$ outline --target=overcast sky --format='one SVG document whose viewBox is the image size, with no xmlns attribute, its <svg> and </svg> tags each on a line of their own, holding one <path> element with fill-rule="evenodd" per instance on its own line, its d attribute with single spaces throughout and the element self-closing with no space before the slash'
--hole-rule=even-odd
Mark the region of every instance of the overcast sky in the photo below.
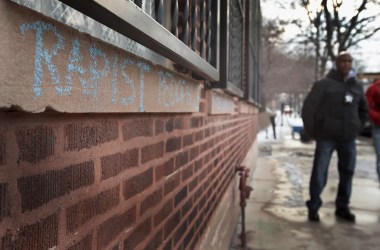
<svg viewBox="0 0 380 250">
<path fill-rule="evenodd" d="M 367 40 L 360 43 L 360 48 L 349 50 L 353 55 L 355 59 L 362 61 L 366 66 L 366 72 L 380 72 L 380 32 L 377 32 L 375 36 Z M 263 17 L 272 19 L 280 17 L 283 19 L 298 17 L 307 19 L 306 13 L 304 9 L 293 10 L 289 8 L 285 9 L 281 8 L 281 4 L 288 7 L 290 2 L 296 2 L 293 0 L 262 0 L 261 4 Z M 285 36 L 289 37 L 293 36 L 298 29 L 287 28 Z M 342 13 L 350 13 L 351 11 L 350 7 L 347 6 L 349 5 L 343 5 L 349 8 L 341 9 Z M 380 9 L 370 8 L 373 13 L 380 12 Z M 355 2 L 355 0 L 349 0 L 345 0 L 345 4 L 348 1 L 348 4 Z M 380 24 L 380 20 L 378 23 Z"/>
</svg>

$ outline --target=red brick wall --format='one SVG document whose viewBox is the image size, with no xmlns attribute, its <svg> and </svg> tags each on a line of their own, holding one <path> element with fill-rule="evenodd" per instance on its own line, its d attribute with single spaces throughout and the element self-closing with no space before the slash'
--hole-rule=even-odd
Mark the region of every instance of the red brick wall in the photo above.
<svg viewBox="0 0 380 250">
<path fill-rule="evenodd" d="M 1 111 L 0 116 L 0 249 L 47 249 L 56 246 L 60 249 L 194 249 L 201 238 L 226 188 L 235 176 L 234 167 L 241 162 L 256 136 L 257 115 L 227 115 L 209 116 L 205 113 L 186 114 L 63 114 L 52 112 L 37 114 Z M 201 107 L 206 105 L 202 100 Z"/>
</svg>

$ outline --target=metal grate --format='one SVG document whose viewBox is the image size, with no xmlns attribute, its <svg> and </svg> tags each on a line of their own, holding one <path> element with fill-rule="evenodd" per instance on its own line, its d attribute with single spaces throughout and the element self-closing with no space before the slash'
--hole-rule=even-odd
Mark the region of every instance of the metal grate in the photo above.
<svg viewBox="0 0 380 250">
<path fill-rule="evenodd" d="M 220 32 L 210 32 L 211 29 L 218 30 L 216 18 L 219 11 L 217 0 L 208 0 L 204 1 L 194 0 L 101 0 L 52 0 L 47 2 L 42 0 L 11 0 L 17 3 L 40 12 L 70 26 L 149 60 L 157 64 L 173 69 L 173 63 L 181 66 L 202 79 L 214 81 L 219 81 L 219 74 L 217 53 L 211 53 L 211 51 L 217 51 L 219 46 L 218 39 L 212 36 L 217 36 Z M 214 8 L 209 7 L 214 3 Z M 202 21 L 200 11 L 202 11 Z"/>
<path fill-rule="evenodd" d="M 243 53 L 242 55 L 243 49 L 243 19 L 244 17 L 242 12 L 240 1 L 236 1 L 232 0 L 234 1 L 229 1 L 230 8 L 229 17 L 230 22 L 229 25 L 229 29 L 230 33 L 229 38 L 229 55 L 228 59 L 229 61 L 228 66 L 229 64 L 228 71 L 228 81 L 238 88 L 242 90 L 242 59 Z"/>
</svg>

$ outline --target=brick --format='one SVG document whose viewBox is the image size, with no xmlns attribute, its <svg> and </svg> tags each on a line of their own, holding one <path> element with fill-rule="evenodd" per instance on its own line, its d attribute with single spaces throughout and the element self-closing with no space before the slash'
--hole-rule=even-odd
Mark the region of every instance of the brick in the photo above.
<svg viewBox="0 0 380 250">
<path fill-rule="evenodd" d="M 158 143 L 146 146 L 141 149 L 141 162 L 144 163 L 162 157 L 164 152 L 164 145 L 163 141 Z"/>
<path fill-rule="evenodd" d="M 195 178 L 190 182 L 189 187 L 189 192 L 191 192 L 197 187 L 198 183 L 198 179 L 197 177 Z"/>
<path fill-rule="evenodd" d="M 196 132 L 195 135 L 195 141 L 199 141 L 203 140 L 204 136 L 203 138 L 203 130 Z"/>
<path fill-rule="evenodd" d="M 20 249 L 36 250 L 45 249 L 50 249 L 56 246 L 58 242 L 58 217 L 57 212 L 39 221 L 29 225 L 23 226 L 16 231 L 15 230 L 15 234 L 12 234 L 8 231 L 0 240 L 0 249 L 9 249 L 13 250 Z"/>
<path fill-rule="evenodd" d="M 195 202 L 200 198 L 202 194 L 203 188 L 201 185 L 196 191 L 193 197 L 194 202 Z"/>
<path fill-rule="evenodd" d="M 205 102 L 199 102 L 199 112 L 201 113 L 205 113 L 206 111 L 206 106 Z"/>
<path fill-rule="evenodd" d="M 65 143 L 65 150 L 68 151 L 80 150 L 86 148 L 90 148 L 97 145 L 112 141 L 117 139 L 119 135 L 118 125 L 117 121 L 112 121 L 106 120 L 104 121 L 96 121 L 90 124 L 76 123 L 66 125 L 64 129 Z"/>
<path fill-rule="evenodd" d="M 208 145 L 206 141 L 205 143 L 203 143 L 200 147 L 200 151 L 202 152 L 206 152 L 208 148 Z"/>
<path fill-rule="evenodd" d="M 183 147 L 185 147 L 193 144 L 193 134 L 188 134 L 190 135 L 185 135 L 183 138 Z"/>
<path fill-rule="evenodd" d="M 155 122 L 155 135 L 157 135 L 163 133 L 165 130 L 164 124 L 165 124 L 164 120 L 161 119 L 157 119 Z"/>
<path fill-rule="evenodd" d="M 192 117 L 190 120 L 190 128 L 197 128 L 202 126 L 202 117 Z"/>
<path fill-rule="evenodd" d="M 181 171 L 183 172 L 181 173 L 182 177 L 182 181 L 184 181 L 191 177 L 193 174 L 193 164 L 192 164 Z"/>
<path fill-rule="evenodd" d="M 201 212 L 202 209 L 205 205 L 207 201 L 207 198 L 205 194 L 201 199 L 200 199 L 198 208 Z"/>
<path fill-rule="evenodd" d="M 137 227 L 124 241 L 124 250 L 131 250 L 136 249 L 136 246 L 146 238 L 151 232 L 152 225 L 151 218 L 148 218 L 140 224 Z"/>
<path fill-rule="evenodd" d="M 185 220 L 175 231 L 173 238 L 174 247 L 175 246 L 179 243 L 181 239 L 184 235 L 186 231 L 188 224 L 187 225 L 187 220 Z"/>
<path fill-rule="evenodd" d="M 95 179 L 94 174 L 94 162 L 88 161 L 76 165 L 72 165 L 61 170 L 51 170 L 39 175 L 22 177 L 18 181 L 18 190 L 21 196 L 21 200 L 22 212 L 35 209 L 54 199 L 70 193 L 75 190 L 93 184 Z"/>
<path fill-rule="evenodd" d="M 151 119 L 147 118 L 142 118 L 138 119 L 131 119 L 125 122 L 122 127 L 123 135 L 123 139 L 126 140 L 137 137 L 141 137 L 142 136 L 147 137 L 151 137 L 153 134 L 153 123 Z"/>
<path fill-rule="evenodd" d="M 202 223 L 203 219 L 203 213 L 200 213 L 197 220 L 195 222 L 195 227 L 199 229 Z"/>
<path fill-rule="evenodd" d="M 110 218 L 99 226 L 98 234 L 97 243 L 98 248 L 103 249 L 114 239 L 122 232 L 124 231 L 133 225 L 136 221 L 136 206 L 134 206 L 122 214 L 119 214 L 114 216 Z"/>
<path fill-rule="evenodd" d="M 166 123 L 166 132 L 170 132 L 174 131 L 175 127 L 174 126 L 174 121 L 173 119 L 169 119 Z"/>
<path fill-rule="evenodd" d="M 117 175 L 121 173 L 127 169 L 138 166 L 139 152 L 137 148 L 129 150 L 128 150 L 123 153 L 118 153 L 111 155 L 101 157 L 102 179 L 103 180 L 104 180 Z"/>
<path fill-rule="evenodd" d="M 177 129 L 184 129 L 188 128 L 186 126 L 186 119 L 183 117 L 179 117 L 181 118 L 176 118 L 174 121 L 174 128 Z"/>
<path fill-rule="evenodd" d="M 204 87 L 200 89 L 202 90 L 200 91 L 201 93 L 201 99 L 205 99 L 206 97 L 206 91 Z"/>
<path fill-rule="evenodd" d="M 208 142 L 208 148 L 213 148 L 214 144 L 214 140 L 212 139 L 211 138 Z"/>
<path fill-rule="evenodd" d="M 164 227 L 164 238 L 167 238 L 171 233 L 177 225 L 179 225 L 181 217 L 180 215 L 180 211 L 177 211 L 176 213 L 171 216 L 165 224 Z"/>
<path fill-rule="evenodd" d="M 207 128 L 205 131 L 205 133 L 204 137 L 206 138 L 210 136 L 210 128 Z"/>
<path fill-rule="evenodd" d="M 211 157 L 210 156 L 212 155 L 208 154 L 206 155 L 205 155 L 203 160 L 205 164 L 208 164 L 210 160 Z"/>
<path fill-rule="evenodd" d="M 29 129 L 19 129 L 16 131 L 16 135 L 19 153 L 18 154 L 18 161 L 25 161 L 34 164 L 53 155 L 54 153 L 54 147 L 56 143 L 56 139 L 53 128 L 49 126 L 40 126 Z"/>
<path fill-rule="evenodd" d="M 181 210 L 181 213 L 182 217 L 187 216 L 185 215 L 189 212 L 193 205 L 192 199 L 189 199 L 184 205 Z M 191 217 L 191 220 L 195 218 L 196 217 Z"/>
<path fill-rule="evenodd" d="M 151 168 L 144 172 L 129 179 L 124 183 L 124 199 L 126 200 L 140 193 L 153 184 L 153 169 Z"/>
<path fill-rule="evenodd" d="M 193 204 L 191 204 L 192 208 L 193 208 L 191 212 L 188 217 L 189 224 L 193 222 L 195 219 L 198 213 L 198 206 L 193 206 Z"/>
<path fill-rule="evenodd" d="M 69 247 L 68 246 L 68 250 L 76 250 L 91 249 L 92 247 L 92 234 L 89 234 L 78 242 L 74 244 Z"/>
<path fill-rule="evenodd" d="M 163 242 L 163 232 L 164 231 L 160 230 L 155 235 L 148 243 L 145 247 L 144 250 L 155 250 L 159 248 L 159 247 Z"/>
<path fill-rule="evenodd" d="M 119 203 L 119 186 L 115 186 L 115 187 L 108 190 L 104 191 L 99 194 L 95 196 L 81 201 L 76 204 L 69 207 L 66 211 L 66 223 L 68 232 L 72 232 L 78 228 L 83 225 L 91 219 L 96 216 L 104 213 L 112 208 L 117 206 Z"/>
<path fill-rule="evenodd" d="M 165 163 L 161 165 L 156 167 L 155 171 L 156 181 L 158 181 L 165 176 L 168 176 L 174 172 L 174 158 L 172 158 L 166 162 Z"/>
<path fill-rule="evenodd" d="M 154 227 L 156 227 L 163 221 L 171 214 L 173 208 L 172 207 L 172 200 L 170 200 L 165 203 L 165 204 L 160 210 L 156 215 L 155 213 L 154 220 Z"/>
<path fill-rule="evenodd" d="M 166 182 L 164 186 L 164 194 L 165 196 L 174 190 L 180 183 L 180 173 L 178 172 L 169 179 Z"/>
<path fill-rule="evenodd" d="M 207 175 L 207 171 L 209 171 L 205 168 L 199 175 L 199 181 L 200 181 L 204 180 Z"/>
<path fill-rule="evenodd" d="M 169 138 L 166 143 L 166 150 L 167 154 L 169 152 L 173 152 L 177 150 L 181 149 L 181 139 L 183 138 L 179 137 L 171 137 L 173 138 Z"/>
<path fill-rule="evenodd" d="M 191 230 L 192 231 L 191 235 L 193 236 L 190 238 L 193 238 L 192 243 L 191 243 L 189 248 L 187 249 L 196 249 L 197 244 L 199 241 L 199 237 L 200 237 L 198 233 L 195 233 L 196 229 L 194 225 L 193 228 L 189 231 L 188 235 L 190 235 Z M 188 238 L 188 236 L 185 237 Z"/>
<path fill-rule="evenodd" d="M 175 168 L 176 170 L 180 168 L 186 164 L 187 164 L 189 160 L 188 156 L 188 152 L 186 150 L 185 152 L 181 152 L 176 155 L 176 163 Z"/>
<path fill-rule="evenodd" d="M 199 146 L 194 146 L 194 147 L 190 149 L 190 158 L 189 160 L 191 161 L 195 159 L 199 154 Z"/>
<path fill-rule="evenodd" d="M 113 250 L 117 250 L 121 249 L 119 245 L 121 244 L 117 243 L 116 244 L 116 245 L 109 249 Z"/>
<path fill-rule="evenodd" d="M 8 193 L 8 184 L 6 183 L 0 183 L 0 221 L 1 223 L 2 219 L 8 216 L 9 216 L 9 200 L 7 196 L 8 196 L 7 191 Z"/>
<path fill-rule="evenodd" d="M 0 166 L 5 164 L 6 162 L 6 141 L 5 136 L 2 130 L 0 128 Z"/>
<path fill-rule="evenodd" d="M 175 195 L 174 200 L 174 207 L 177 207 L 178 204 L 187 197 L 187 186 L 184 187 Z"/>
<path fill-rule="evenodd" d="M 163 250 L 172 250 L 172 239 L 168 240 L 164 246 Z"/>
<path fill-rule="evenodd" d="M 194 236 L 194 225 L 189 231 L 185 237 L 183 241 L 184 250 L 185 249 L 187 249 L 187 247 L 190 243 L 191 241 Z"/>
<path fill-rule="evenodd" d="M 140 215 L 142 215 L 151 208 L 158 204 L 162 199 L 163 197 L 163 189 L 161 188 L 149 195 L 141 202 L 140 209 Z"/>
</svg>

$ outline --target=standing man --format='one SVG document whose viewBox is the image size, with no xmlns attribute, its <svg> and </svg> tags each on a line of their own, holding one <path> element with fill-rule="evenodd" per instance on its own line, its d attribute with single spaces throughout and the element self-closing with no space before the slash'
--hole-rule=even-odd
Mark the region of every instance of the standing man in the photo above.
<svg viewBox="0 0 380 250">
<path fill-rule="evenodd" d="M 369 107 L 369 117 L 372 123 L 372 132 L 373 144 L 375 149 L 377 161 L 376 159 L 376 168 L 378 176 L 379 182 L 380 180 L 380 80 L 377 80 L 367 89 L 366 94 L 367 99 Z"/>
<path fill-rule="evenodd" d="M 355 215 L 349 210 L 349 203 L 351 195 L 352 183 L 356 162 L 356 149 L 355 138 L 366 118 L 368 110 L 362 87 L 355 79 L 355 73 L 352 69 L 352 56 L 347 52 L 340 52 L 337 57 L 334 68 L 328 73 L 326 77 L 314 83 L 313 87 L 304 102 L 302 113 L 302 117 L 306 131 L 311 137 L 316 140 L 316 145 L 314 159 L 309 188 L 310 198 L 306 203 L 308 210 L 308 217 L 309 221 L 319 221 L 319 216 L 318 211 L 322 204 L 322 201 L 320 196 L 327 182 L 328 168 L 333 151 L 337 150 L 338 161 L 339 183 L 337 195 L 335 203 L 336 207 L 335 214 L 338 218 L 351 222 L 355 222 Z"/>
</svg>

